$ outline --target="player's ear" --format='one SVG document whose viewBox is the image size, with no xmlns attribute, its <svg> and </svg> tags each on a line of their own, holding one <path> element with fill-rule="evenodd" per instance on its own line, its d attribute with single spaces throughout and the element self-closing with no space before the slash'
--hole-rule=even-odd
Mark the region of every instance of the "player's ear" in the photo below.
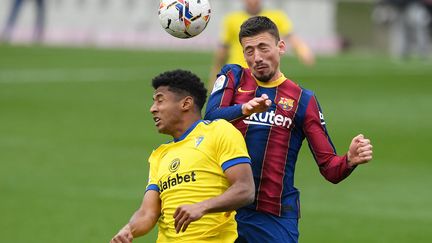
<svg viewBox="0 0 432 243">
<path fill-rule="evenodd" d="M 186 111 L 194 108 L 194 101 L 192 97 L 190 96 L 186 96 L 184 99 L 183 97 L 182 108 L 185 112 Z"/>
<path fill-rule="evenodd" d="M 282 55 L 286 52 L 286 44 L 284 40 L 280 40 L 277 45 L 279 49 L 279 54 Z"/>
</svg>

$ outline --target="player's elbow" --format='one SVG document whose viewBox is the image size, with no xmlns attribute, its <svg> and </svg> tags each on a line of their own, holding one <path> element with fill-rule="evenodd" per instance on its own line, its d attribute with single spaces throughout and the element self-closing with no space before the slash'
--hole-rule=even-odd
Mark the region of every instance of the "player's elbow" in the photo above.
<svg viewBox="0 0 432 243">
<path fill-rule="evenodd" d="M 248 188 L 248 190 L 246 194 L 245 201 L 245 205 L 248 205 L 253 203 L 255 198 L 255 190 L 252 186 L 252 188 Z"/>
<path fill-rule="evenodd" d="M 246 205 L 252 204 L 254 202 L 255 198 L 255 191 L 253 188 L 249 194 L 248 193 L 247 201 Z"/>
<path fill-rule="evenodd" d="M 248 184 L 244 186 L 241 195 L 242 195 L 242 199 L 241 201 L 243 202 L 241 206 L 245 206 L 253 203 L 255 198 L 255 188 L 253 182 L 252 184 Z"/>
<path fill-rule="evenodd" d="M 337 180 L 332 178 L 330 179 L 326 179 L 333 184 L 337 184 L 342 180 Z"/>
<path fill-rule="evenodd" d="M 343 178 L 336 176 L 323 176 L 325 177 L 327 181 L 331 182 L 333 184 L 337 184 L 343 180 Z"/>
</svg>

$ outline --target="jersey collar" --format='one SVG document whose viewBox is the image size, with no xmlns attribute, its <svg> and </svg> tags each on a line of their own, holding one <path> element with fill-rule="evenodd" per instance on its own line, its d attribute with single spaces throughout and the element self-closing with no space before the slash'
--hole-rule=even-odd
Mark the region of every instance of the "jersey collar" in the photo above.
<svg viewBox="0 0 432 243">
<path fill-rule="evenodd" d="M 267 88 L 273 88 L 278 86 L 283 83 L 286 79 L 286 78 L 283 73 L 279 73 L 282 75 L 279 78 L 274 81 L 270 82 L 262 82 L 258 80 L 252 75 L 256 81 L 259 86 Z"/>
<path fill-rule="evenodd" d="M 188 134 L 189 136 L 190 131 L 191 133 L 192 131 L 199 123 L 203 121 L 204 120 L 199 119 L 201 120 L 198 120 L 191 125 L 178 139 L 173 138 L 175 139 L 172 141 L 177 142 L 182 141 Z"/>
</svg>

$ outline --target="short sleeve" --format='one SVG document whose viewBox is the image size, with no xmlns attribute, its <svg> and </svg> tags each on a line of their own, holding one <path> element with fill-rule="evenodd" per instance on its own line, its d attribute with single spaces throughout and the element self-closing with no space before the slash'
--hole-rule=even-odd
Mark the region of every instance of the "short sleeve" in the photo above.
<svg viewBox="0 0 432 243">
<path fill-rule="evenodd" d="M 158 163 L 156 162 L 155 153 L 154 151 L 150 156 L 149 159 L 149 171 L 148 184 L 146 188 L 146 192 L 148 190 L 160 191 L 159 189 L 157 175 L 158 167 Z"/>
<path fill-rule="evenodd" d="M 224 171 L 225 170 L 232 166 L 242 163 L 250 163 L 250 159 L 244 139 L 241 133 L 230 123 L 224 120 L 218 120 L 217 122 L 219 123 L 217 129 L 222 132 L 219 133 L 219 138 L 216 140 L 218 144 L 217 146 L 217 161 Z"/>
</svg>

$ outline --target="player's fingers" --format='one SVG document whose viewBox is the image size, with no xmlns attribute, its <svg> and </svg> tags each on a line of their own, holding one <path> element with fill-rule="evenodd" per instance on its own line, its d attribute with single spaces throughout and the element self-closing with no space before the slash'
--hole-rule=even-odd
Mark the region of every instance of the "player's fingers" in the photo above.
<svg viewBox="0 0 432 243">
<path fill-rule="evenodd" d="M 118 235 L 115 235 L 117 236 L 113 236 L 115 237 L 111 239 L 110 243 L 121 243 L 121 242 Z"/>
<path fill-rule="evenodd" d="M 268 108 L 272 103 L 272 101 L 270 100 L 266 100 L 265 103 L 265 104 Z"/>
<path fill-rule="evenodd" d="M 117 235 L 113 238 L 111 242 L 114 243 L 128 243 L 130 242 L 125 236 L 118 234 L 120 235 Z"/>
<path fill-rule="evenodd" d="M 361 153 L 365 151 L 371 151 L 372 149 L 372 145 L 368 144 L 369 145 L 366 145 L 358 147 L 357 152 L 358 153 L 360 154 Z"/>
<path fill-rule="evenodd" d="M 124 235 L 120 235 L 120 242 L 123 243 L 129 243 L 130 242 L 128 238 Z"/>
<path fill-rule="evenodd" d="M 258 101 L 259 105 L 264 105 L 265 104 L 267 100 L 263 99 L 261 99 Z"/>
<path fill-rule="evenodd" d="M 181 209 L 180 210 L 180 205 L 177 209 L 176 207 L 176 210 L 173 215 L 174 218 L 176 218 L 178 214 L 179 214 Z"/>
<path fill-rule="evenodd" d="M 361 142 L 359 141 L 364 138 L 364 135 L 362 134 L 357 135 L 356 137 L 354 137 L 353 141 L 357 142 Z"/>
<path fill-rule="evenodd" d="M 371 155 L 367 155 L 369 156 L 360 156 L 357 164 L 361 164 L 369 162 L 371 159 L 372 161 L 373 156 Z"/>
<path fill-rule="evenodd" d="M 254 102 L 259 103 L 263 101 L 264 100 L 260 97 L 256 97 L 252 99 L 248 102 Z"/>
<path fill-rule="evenodd" d="M 132 233 L 130 231 L 127 236 L 127 239 L 130 241 L 128 242 L 132 242 L 134 238 Z"/>
<path fill-rule="evenodd" d="M 367 157 L 372 156 L 373 152 L 374 151 L 369 150 L 367 151 L 366 151 L 359 153 L 359 156 L 362 157 Z"/>
<path fill-rule="evenodd" d="M 188 219 L 184 222 L 182 229 L 182 232 L 185 232 L 188 226 L 192 221 L 190 218 Z"/>
<path fill-rule="evenodd" d="M 186 213 L 184 216 L 179 219 L 176 226 L 175 225 L 176 231 L 176 233 L 179 233 L 184 223 L 189 217 Z"/>
<path fill-rule="evenodd" d="M 182 207 L 178 207 L 176 211 L 178 213 L 173 216 L 175 220 L 174 224 L 176 228 L 178 224 L 180 219 L 184 216 L 185 212 L 180 208 Z"/>
<path fill-rule="evenodd" d="M 266 94 L 262 94 L 261 97 L 262 98 L 265 100 L 269 99 L 268 95 Z"/>
<path fill-rule="evenodd" d="M 248 103 L 252 106 L 258 106 L 259 105 L 261 101 L 257 100 L 252 100 Z"/>
<path fill-rule="evenodd" d="M 245 108 L 248 110 L 252 110 L 253 108 L 253 106 L 251 104 L 247 103 L 246 102 Z"/>
<path fill-rule="evenodd" d="M 363 145 L 370 144 L 370 140 L 368 139 L 362 138 L 364 139 L 362 139 L 358 142 Z"/>
</svg>

